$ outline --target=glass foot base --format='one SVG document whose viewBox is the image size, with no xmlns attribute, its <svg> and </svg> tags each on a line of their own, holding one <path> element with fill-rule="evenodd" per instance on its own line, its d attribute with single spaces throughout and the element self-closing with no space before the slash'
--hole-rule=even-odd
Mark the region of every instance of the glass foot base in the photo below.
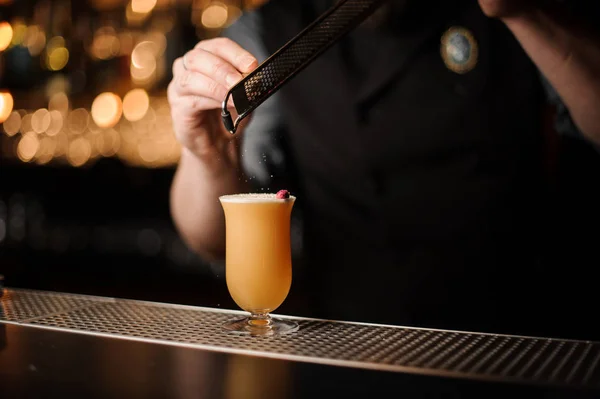
<svg viewBox="0 0 600 399">
<path fill-rule="evenodd" d="M 222 329 L 229 333 L 238 335 L 261 336 L 271 336 L 291 333 L 297 331 L 299 327 L 297 323 L 289 320 L 274 319 L 267 315 L 253 315 L 249 317 L 229 321 L 223 324 Z"/>
</svg>

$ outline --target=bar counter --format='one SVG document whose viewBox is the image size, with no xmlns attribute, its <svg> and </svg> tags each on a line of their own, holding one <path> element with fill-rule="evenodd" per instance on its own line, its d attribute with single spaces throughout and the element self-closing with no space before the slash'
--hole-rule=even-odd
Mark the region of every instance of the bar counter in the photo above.
<svg viewBox="0 0 600 399">
<path fill-rule="evenodd" d="M 381 397 L 505 398 L 511 395 L 551 398 L 585 398 L 600 397 L 600 342 L 594 342 L 400 327 L 288 317 L 299 322 L 300 331 L 277 337 L 245 337 L 225 334 L 220 328 L 222 322 L 243 313 L 234 311 L 62 293 L 8 288 L 0 301 L 0 397 L 5 398 L 254 398 Z"/>
</svg>

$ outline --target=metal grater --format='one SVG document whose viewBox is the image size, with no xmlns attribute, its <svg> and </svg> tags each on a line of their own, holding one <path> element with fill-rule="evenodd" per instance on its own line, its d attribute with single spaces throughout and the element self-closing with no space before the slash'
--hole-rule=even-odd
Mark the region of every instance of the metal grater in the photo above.
<svg viewBox="0 0 600 399">
<path fill-rule="evenodd" d="M 234 135 L 241 121 L 297 74 L 343 36 L 365 20 L 387 0 L 341 0 L 267 59 L 252 72 L 231 88 L 222 104 L 222 119 L 226 129 Z M 234 122 L 227 106 L 230 97 L 233 98 L 234 106 L 238 115 Z"/>
</svg>

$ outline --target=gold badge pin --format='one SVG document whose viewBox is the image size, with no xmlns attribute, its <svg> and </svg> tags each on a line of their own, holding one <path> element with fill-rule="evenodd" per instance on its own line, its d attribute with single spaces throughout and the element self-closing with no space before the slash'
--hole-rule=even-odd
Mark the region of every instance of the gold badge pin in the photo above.
<svg viewBox="0 0 600 399">
<path fill-rule="evenodd" d="M 461 27 L 452 27 L 443 34 L 441 41 L 441 55 L 446 66 L 451 70 L 460 74 L 464 74 L 474 69 L 478 61 L 478 45 L 473 35 L 468 29 Z"/>
</svg>

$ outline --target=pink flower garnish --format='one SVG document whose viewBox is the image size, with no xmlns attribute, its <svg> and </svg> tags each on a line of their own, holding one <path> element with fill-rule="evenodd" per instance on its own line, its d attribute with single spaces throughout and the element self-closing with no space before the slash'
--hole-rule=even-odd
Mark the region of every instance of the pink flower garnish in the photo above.
<svg viewBox="0 0 600 399">
<path fill-rule="evenodd" d="M 288 190 L 281 190 L 277 192 L 276 197 L 278 199 L 286 199 L 290 197 L 290 194 Z"/>
</svg>

